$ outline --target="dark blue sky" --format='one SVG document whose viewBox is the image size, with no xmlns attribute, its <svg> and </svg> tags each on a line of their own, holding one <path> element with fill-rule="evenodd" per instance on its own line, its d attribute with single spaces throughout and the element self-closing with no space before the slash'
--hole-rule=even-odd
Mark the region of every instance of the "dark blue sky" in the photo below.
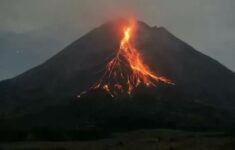
<svg viewBox="0 0 235 150">
<path fill-rule="evenodd" d="M 174 34 L 194 47 L 198 50 L 214 58 L 235 72 L 235 8 L 235 0 L 142 0 L 53 0 L 19 0 L 0 0 L 0 80 L 13 77 L 43 62 L 58 52 L 70 43 L 80 37 L 93 28 L 98 26 L 107 20 L 120 16 L 125 16 L 134 15 L 139 19 L 151 25 L 164 26 Z"/>
</svg>

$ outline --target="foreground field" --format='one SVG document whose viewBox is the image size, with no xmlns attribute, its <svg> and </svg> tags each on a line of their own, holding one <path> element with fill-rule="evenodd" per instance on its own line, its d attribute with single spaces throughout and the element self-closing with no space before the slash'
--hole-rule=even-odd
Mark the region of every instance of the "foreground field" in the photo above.
<svg viewBox="0 0 235 150">
<path fill-rule="evenodd" d="M 0 146 L 0 150 L 235 150 L 235 136 L 228 135 L 223 133 L 207 132 L 191 132 L 175 130 L 157 129 L 155 130 L 142 130 L 119 133 L 114 134 L 112 138 L 92 141 L 83 141 L 49 142 L 44 141 L 40 142 L 23 142 L 1 143 Z"/>
</svg>

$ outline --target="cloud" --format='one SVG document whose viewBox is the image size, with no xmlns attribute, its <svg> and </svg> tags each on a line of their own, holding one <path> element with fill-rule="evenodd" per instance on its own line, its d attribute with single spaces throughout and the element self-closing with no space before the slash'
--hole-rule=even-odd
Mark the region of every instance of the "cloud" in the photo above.
<svg viewBox="0 0 235 150">
<path fill-rule="evenodd" d="M 235 24 L 235 1 L 233 0 L 169 0 L 89 0 L 42 0 L 38 1 L 26 0 L 1 0 L 0 5 L 0 63 L 2 68 L 8 68 L 0 70 L 0 79 L 11 77 L 24 71 L 29 68 L 38 64 L 47 59 L 52 55 L 56 53 L 71 42 L 83 35 L 90 30 L 98 26 L 109 19 L 121 16 L 129 16 L 134 15 L 139 19 L 151 25 L 164 26 L 174 34 L 180 38 L 187 42 L 198 50 L 217 59 L 231 69 L 235 70 L 235 60 L 231 56 L 235 55 Z M 19 47 L 26 53 L 19 58 L 19 54 L 14 53 Z M 43 44 L 43 48 L 38 52 L 40 45 L 39 43 Z M 28 61 L 18 61 L 23 58 Z M 32 61 L 29 57 L 35 57 Z M 33 61 L 32 66 L 28 65 Z"/>
</svg>

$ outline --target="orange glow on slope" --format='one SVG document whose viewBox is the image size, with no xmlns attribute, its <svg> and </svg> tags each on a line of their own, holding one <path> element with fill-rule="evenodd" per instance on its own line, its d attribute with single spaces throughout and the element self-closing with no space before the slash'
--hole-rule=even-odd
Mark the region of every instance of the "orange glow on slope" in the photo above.
<svg viewBox="0 0 235 150">
<path fill-rule="evenodd" d="M 156 86 L 157 81 L 158 82 L 162 82 L 168 84 L 175 84 L 171 82 L 171 81 L 164 77 L 158 75 L 149 69 L 149 67 L 145 64 L 144 63 L 142 58 L 140 54 L 134 46 L 133 46 L 131 42 L 131 37 L 132 39 L 134 33 L 135 25 L 134 23 L 131 23 L 128 27 L 124 28 L 123 34 L 123 38 L 121 40 L 119 49 L 117 53 L 113 59 L 109 61 L 106 67 L 106 70 L 101 79 L 95 84 L 90 88 L 95 89 L 100 88 L 102 89 L 109 93 L 112 97 L 122 94 L 126 94 L 131 95 L 134 89 L 138 87 L 141 84 L 147 86 L 147 87 L 152 86 Z"/>
</svg>

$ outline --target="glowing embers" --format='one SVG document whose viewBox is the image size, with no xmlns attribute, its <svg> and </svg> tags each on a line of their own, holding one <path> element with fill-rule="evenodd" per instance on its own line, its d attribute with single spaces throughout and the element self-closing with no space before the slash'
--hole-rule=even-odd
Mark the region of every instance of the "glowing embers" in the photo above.
<svg viewBox="0 0 235 150">
<path fill-rule="evenodd" d="M 91 89 L 96 89 L 100 88 L 104 90 L 110 94 L 113 97 L 120 95 L 124 95 L 126 94 L 131 95 L 134 89 L 138 87 L 141 84 L 148 87 L 151 86 L 156 86 L 157 81 L 158 82 L 162 82 L 168 84 L 173 84 L 171 81 L 164 77 L 158 75 L 152 71 L 150 69 L 146 64 L 144 64 L 143 60 L 140 54 L 137 50 L 132 44 L 130 39 L 134 36 L 135 24 L 131 23 L 129 26 L 124 29 L 123 33 L 123 37 L 121 40 L 119 49 L 117 53 L 114 58 L 107 63 L 105 72 L 99 81 L 92 86 Z"/>
</svg>

